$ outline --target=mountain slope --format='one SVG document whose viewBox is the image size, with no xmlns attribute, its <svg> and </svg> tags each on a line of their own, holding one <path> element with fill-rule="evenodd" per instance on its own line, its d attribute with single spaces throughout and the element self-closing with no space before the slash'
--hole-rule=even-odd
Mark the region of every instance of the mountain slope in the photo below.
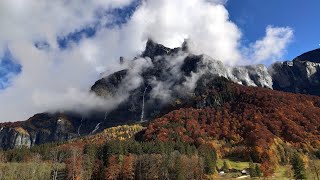
<svg viewBox="0 0 320 180">
<path fill-rule="evenodd" d="M 241 86 L 230 82 L 224 79 L 220 79 L 212 76 L 205 76 L 199 81 L 195 90 L 195 95 L 189 105 L 160 117 L 151 122 L 145 132 L 144 136 L 146 140 L 177 141 L 183 141 L 198 145 L 211 140 L 222 140 L 227 142 L 228 146 L 227 150 L 223 152 L 226 156 L 234 154 L 241 154 L 247 158 L 249 155 L 257 161 L 264 162 L 266 161 L 271 162 L 278 158 L 277 153 L 286 153 L 285 147 L 290 146 L 301 149 L 305 152 L 312 152 L 320 147 L 320 97 L 287 93 L 262 88 Z"/>
<path fill-rule="evenodd" d="M 93 110 L 85 115 L 75 112 L 42 113 L 34 116 L 28 120 L 17 123 L 6 123 L 0 124 L 0 147 L 5 149 L 23 146 L 29 147 L 33 145 L 56 141 L 65 141 L 80 136 L 85 136 L 99 132 L 106 128 L 119 125 L 140 121 L 149 121 L 175 110 L 185 107 L 186 104 L 190 104 L 194 96 L 196 84 L 200 78 L 207 74 L 214 76 L 223 77 L 238 84 L 248 86 L 261 87 L 297 93 L 302 93 L 320 95 L 320 77 L 318 64 L 308 62 L 300 61 L 277 63 L 273 64 L 269 70 L 263 65 L 255 65 L 235 67 L 229 67 L 224 65 L 221 61 L 215 60 L 205 55 L 194 55 L 188 51 L 188 44 L 185 43 L 180 47 L 172 49 L 168 48 L 149 40 L 146 45 L 145 51 L 138 57 L 130 61 L 125 61 L 122 65 L 123 69 L 119 71 L 104 77 L 94 83 L 90 91 L 107 100 L 112 108 L 109 107 L 104 110 Z M 206 105 L 201 103 L 196 107 L 200 108 Z M 216 100 L 210 100 L 211 103 L 216 103 Z"/>
<path fill-rule="evenodd" d="M 304 53 L 293 60 L 296 61 L 307 61 L 316 63 L 320 63 L 320 49 L 317 49 Z"/>
<path fill-rule="evenodd" d="M 272 77 L 273 83 L 273 89 L 278 90 L 289 92 L 315 95 L 320 96 L 320 48 L 312 51 L 305 53 L 299 56 L 292 61 L 278 62 L 275 63 L 269 67 L 269 72 Z"/>
</svg>

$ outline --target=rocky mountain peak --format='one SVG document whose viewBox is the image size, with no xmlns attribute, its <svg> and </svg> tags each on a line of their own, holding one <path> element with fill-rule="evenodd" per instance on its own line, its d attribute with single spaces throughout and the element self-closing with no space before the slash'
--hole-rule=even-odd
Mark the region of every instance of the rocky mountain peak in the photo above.
<svg viewBox="0 0 320 180">
<path fill-rule="evenodd" d="M 106 76 L 95 82 L 91 89 L 96 95 L 109 100 L 116 99 L 109 104 L 116 103 L 114 109 L 102 110 L 95 110 L 85 117 L 79 114 L 70 112 L 58 113 L 44 113 L 33 116 L 29 120 L 9 125 L 0 125 L 0 148 L 9 148 L 18 147 L 23 145 L 28 146 L 56 141 L 61 141 L 98 132 L 108 127 L 144 120 L 151 120 L 173 110 L 181 108 L 183 105 L 190 104 L 193 96 L 197 94 L 201 96 L 202 92 L 206 92 L 206 88 L 208 84 L 203 83 L 218 77 L 242 85 L 259 87 L 297 93 L 320 95 L 320 66 L 316 60 L 320 55 L 317 54 L 320 50 L 315 50 L 298 57 L 293 61 L 281 62 L 274 63 L 268 70 L 265 65 L 253 65 L 233 67 L 226 66 L 220 61 L 205 55 L 196 55 L 191 53 L 188 49 L 188 41 L 186 41 L 179 47 L 172 49 L 156 43 L 150 39 L 146 44 L 145 51 L 138 57 L 129 62 L 129 66 L 122 70 Z M 197 102 L 197 107 L 203 107 L 207 104 L 215 105 L 222 104 L 216 99 L 206 99 L 205 101 Z M 307 59 L 311 61 L 302 60 Z"/>
<path fill-rule="evenodd" d="M 315 95 L 320 95 L 320 48 L 312 51 L 307 52 L 297 57 L 292 61 L 277 62 L 273 64 L 269 67 L 269 72 L 272 77 L 273 83 L 273 89 L 278 90 L 295 93 L 299 93 Z"/>
<path fill-rule="evenodd" d="M 188 52 L 188 44 L 185 40 L 181 47 L 176 48 L 172 49 L 164 46 L 155 42 L 151 39 L 148 39 L 147 43 L 146 44 L 145 50 L 142 54 L 141 57 L 149 57 L 152 59 L 153 59 L 158 56 L 172 55 L 177 53 L 180 51 Z"/>
</svg>

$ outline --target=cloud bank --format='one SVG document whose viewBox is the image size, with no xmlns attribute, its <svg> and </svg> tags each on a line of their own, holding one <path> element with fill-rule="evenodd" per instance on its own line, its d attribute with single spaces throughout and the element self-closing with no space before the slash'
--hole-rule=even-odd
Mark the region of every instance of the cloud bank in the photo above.
<svg viewBox="0 0 320 180">
<path fill-rule="evenodd" d="M 133 58 L 142 51 L 148 38 L 152 39 L 169 47 L 180 46 L 185 39 L 189 39 L 191 45 L 190 50 L 196 54 L 206 54 L 229 65 L 241 64 L 253 62 L 259 63 L 280 58 L 293 36 L 293 30 L 287 27 L 276 27 L 270 26 L 266 28 L 266 36 L 246 47 L 241 44 L 242 33 L 236 24 L 230 21 L 228 12 L 224 5 L 227 0 L 142 0 L 139 5 L 123 24 L 114 24 L 116 17 L 109 13 L 111 10 L 125 8 L 136 0 L 96 0 L 92 1 L 82 0 L 57 0 L 53 1 L 47 0 L 40 1 L 34 0 L 25 1 L 21 0 L 2 0 L 0 4 L 0 21 L 1 25 L 0 38 L 0 57 L 4 57 L 6 47 L 11 52 L 14 63 L 21 65 L 21 73 L 11 78 L 11 85 L 5 89 L 0 91 L 0 121 L 11 121 L 24 120 L 36 113 L 53 110 L 69 109 L 73 107 L 82 107 L 79 109 L 96 108 L 111 108 L 117 104 L 116 102 L 102 100 L 92 94 L 88 93 L 91 85 L 99 78 L 101 73 L 108 74 L 123 68 L 118 63 L 119 57 L 123 56 L 127 59 Z M 58 37 L 65 37 L 71 33 L 80 31 L 89 27 L 94 27 L 95 33 L 90 38 L 84 37 L 78 42 L 70 41 L 67 47 L 62 49 L 57 41 Z"/>
</svg>

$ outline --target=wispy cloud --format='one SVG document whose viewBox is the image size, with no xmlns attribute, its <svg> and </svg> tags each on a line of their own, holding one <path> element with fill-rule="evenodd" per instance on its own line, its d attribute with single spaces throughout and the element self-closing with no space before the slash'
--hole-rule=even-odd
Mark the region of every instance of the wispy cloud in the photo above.
<svg viewBox="0 0 320 180">
<path fill-rule="evenodd" d="M 250 63 L 260 63 L 273 62 L 278 60 L 282 60 L 280 58 L 286 53 L 286 49 L 289 43 L 292 41 L 294 32 L 292 28 L 288 27 L 280 27 L 268 26 L 266 29 L 266 33 L 265 37 L 251 44 L 248 49 L 247 55 Z"/>
<path fill-rule="evenodd" d="M 118 63 L 120 55 L 130 60 L 143 50 L 147 39 L 151 37 L 156 41 L 170 47 L 177 47 L 187 38 L 190 42 L 191 51 L 196 54 L 206 54 L 227 64 L 232 65 L 240 63 L 248 57 L 254 62 L 262 62 L 267 59 L 280 57 L 293 33 L 290 28 L 282 28 L 268 27 L 266 36 L 249 47 L 249 54 L 243 53 L 244 48 L 241 44 L 242 33 L 236 24 L 230 21 L 228 12 L 225 7 L 226 0 L 141 0 L 134 8 L 130 8 L 130 16 L 119 20 L 116 16 L 127 16 L 126 11 L 118 10 L 135 4 L 138 1 L 128 0 L 98 0 L 94 1 L 80 0 L 57 0 L 53 1 L 47 0 L 40 1 L 32 0 L 27 2 L 19 0 L 2 0 L 0 4 L 0 51 L 8 47 L 13 57 L 22 67 L 22 72 L 12 80 L 12 86 L 0 92 L 0 121 L 25 120 L 33 114 L 45 111 L 49 109 L 59 109 L 59 104 L 67 109 L 66 105 L 76 106 L 86 97 L 90 102 L 83 100 L 89 107 L 94 107 L 92 102 L 102 105 L 100 101 L 88 94 L 90 86 L 98 79 L 101 72 L 108 74 L 123 68 Z M 100 12 L 113 12 L 114 8 L 119 14 L 115 16 L 106 14 Z M 115 23 L 120 23 L 121 25 L 109 26 Z M 71 93 L 80 95 L 75 96 Z"/>
</svg>

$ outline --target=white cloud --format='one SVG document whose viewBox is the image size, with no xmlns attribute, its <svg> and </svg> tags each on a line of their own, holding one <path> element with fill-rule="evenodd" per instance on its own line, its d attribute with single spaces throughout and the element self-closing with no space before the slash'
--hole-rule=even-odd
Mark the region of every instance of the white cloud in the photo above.
<svg viewBox="0 0 320 180">
<path fill-rule="evenodd" d="M 261 63 L 269 61 L 275 61 L 280 59 L 286 51 L 288 44 L 292 41 L 293 37 L 293 31 L 294 30 L 289 27 L 278 27 L 268 26 L 266 29 L 266 36 L 262 39 L 257 41 L 249 47 L 249 57 L 250 63 Z"/>
<path fill-rule="evenodd" d="M 40 106 L 49 111 L 66 111 L 64 110 L 71 111 L 77 111 L 83 113 L 84 113 L 88 110 L 93 109 L 107 109 L 112 108 L 112 104 L 102 99 L 101 99 L 94 94 L 80 91 L 79 90 L 74 88 L 66 89 L 66 90 L 67 91 L 59 93 L 55 92 L 34 91 L 32 96 L 32 100 L 36 106 Z"/>
<path fill-rule="evenodd" d="M 96 70 L 100 64 L 94 61 L 95 55 L 95 46 L 85 49 L 77 47 L 73 49 L 62 51 L 59 49 L 56 40 L 58 36 L 63 36 L 87 26 L 97 21 L 96 16 L 96 11 L 100 9 L 107 9 L 125 6 L 132 2 L 129 0 L 97 0 L 93 1 L 81 0 L 72 0 L 68 1 L 60 0 L 53 1 L 49 0 L 39 1 L 35 0 L 31 0 L 27 2 L 20 0 L 5 0 L 0 2 L 0 21 L 1 25 L 0 40 L 0 51 L 7 47 L 15 58 L 22 66 L 22 73 L 15 77 L 12 86 L 4 90 L 0 90 L 0 121 L 11 121 L 24 120 L 36 113 L 52 109 L 58 106 L 56 102 L 61 102 L 61 107 L 65 107 L 66 104 L 72 105 L 80 101 L 88 103 L 88 99 L 93 100 L 99 104 L 96 98 L 82 98 L 84 93 L 91 97 L 88 93 L 91 84 L 100 76 Z M 34 47 L 34 42 L 39 40 L 45 40 L 49 43 L 51 48 L 46 51 L 40 51 Z M 71 98 L 65 99 L 72 88 L 77 88 L 77 94 L 81 95 L 78 100 Z M 88 47 L 85 43 L 82 47 Z"/>
<path fill-rule="evenodd" d="M 237 26 L 229 20 L 229 16 L 227 11 L 224 6 L 219 3 L 214 3 L 203 0 L 173 0 L 159 0 L 155 1 L 148 1 L 142 5 L 132 18 L 132 23 L 140 25 L 144 32 L 143 34 L 153 38 L 156 41 L 170 47 L 177 47 L 188 37 L 192 42 L 191 50 L 195 53 L 200 54 L 204 53 L 216 59 L 219 59 L 228 64 L 235 64 L 240 59 L 240 52 L 238 51 L 239 41 L 241 37 L 241 33 Z"/>
<path fill-rule="evenodd" d="M 58 48 L 56 38 L 79 30 L 97 21 L 112 22 L 112 16 L 107 16 L 99 20 L 96 16 L 96 12 L 102 9 L 107 9 L 126 6 L 134 0 L 53 0 L 29 0 L 27 4 L 24 0 L 1 0 L 0 5 L 0 53 L 6 45 L 22 66 L 22 73 L 15 77 L 12 86 L 0 92 L 0 121 L 13 121 L 26 119 L 34 114 L 48 110 L 64 108 L 70 110 L 70 106 L 93 107 L 95 103 L 100 107 L 104 105 L 101 101 L 88 92 L 90 87 L 104 70 L 107 75 L 122 68 L 118 63 L 119 56 L 131 59 L 143 50 L 148 36 L 169 47 L 179 46 L 188 37 L 191 42 L 191 51 L 197 54 L 204 53 L 229 65 L 241 63 L 243 58 L 240 41 L 241 33 L 237 25 L 230 21 L 228 12 L 224 6 L 227 0 L 144 0 L 127 23 L 121 26 L 110 29 L 100 28 L 94 37 L 82 40 L 79 44 L 71 44 L 69 48 L 63 51 Z M 266 37 L 252 46 L 254 56 L 261 60 L 268 58 L 280 56 L 287 43 L 280 44 L 276 43 L 277 47 L 282 50 L 265 48 L 274 41 L 288 39 L 288 28 L 268 28 Z M 49 50 L 41 51 L 34 47 L 34 41 L 45 40 L 50 44 Z M 109 101 L 110 105 L 121 100 Z M 141 82 L 137 80 L 133 85 Z"/>
</svg>

